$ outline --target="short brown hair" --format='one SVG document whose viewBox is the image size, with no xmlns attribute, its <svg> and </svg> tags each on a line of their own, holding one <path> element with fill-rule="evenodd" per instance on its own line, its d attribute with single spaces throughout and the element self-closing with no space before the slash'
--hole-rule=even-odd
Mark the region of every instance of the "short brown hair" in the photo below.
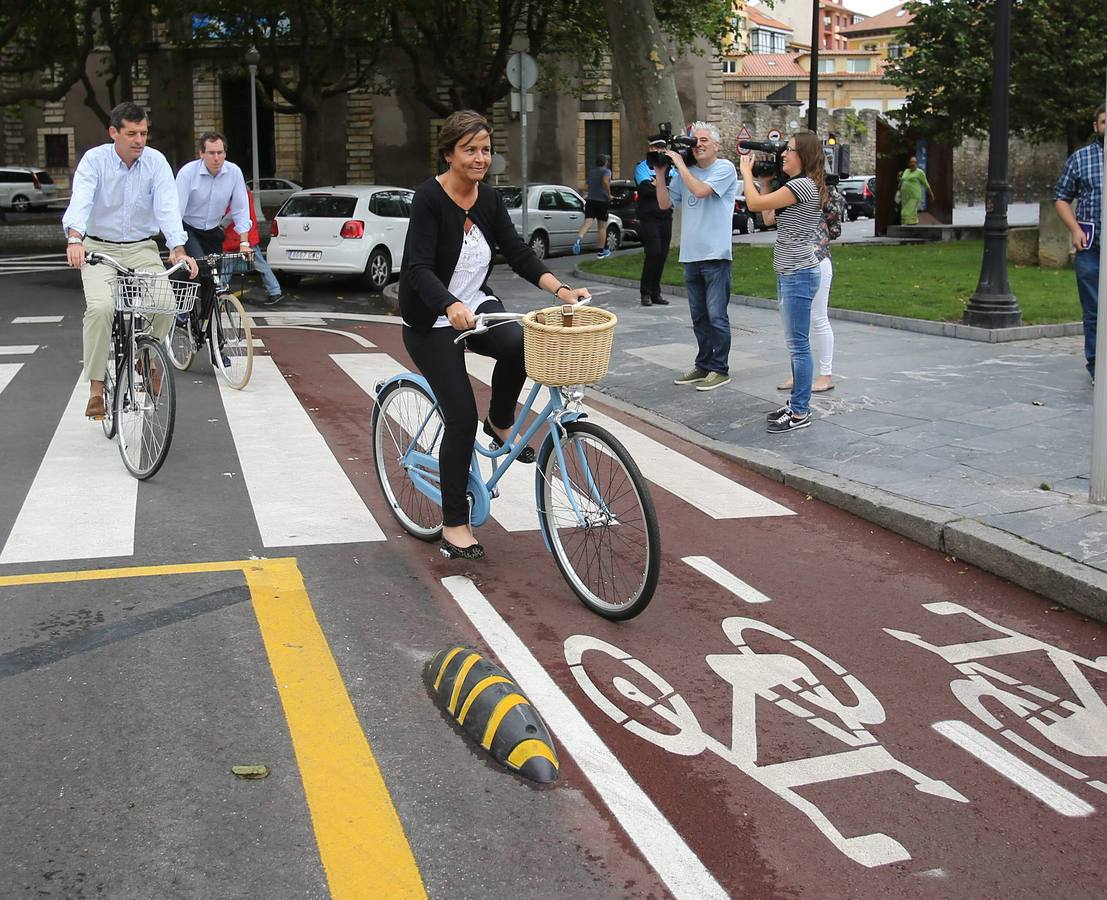
<svg viewBox="0 0 1107 900">
<path fill-rule="evenodd" d="M 460 110 L 453 113 L 446 119 L 439 132 L 437 149 L 440 160 L 445 162 L 446 153 L 452 152 L 458 143 L 465 138 L 485 131 L 491 136 L 493 130 L 485 117 L 474 110 Z"/>
<path fill-rule="evenodd" d="M 227 151 L 227 140 L 223 133 L 216 131 L 206 131 L 200 137 L 198 143 L 198 148 L 201 153 L 205 152 L 207 143 L 217 141 L 222 141 L 224 151 Z"/>
</svg>

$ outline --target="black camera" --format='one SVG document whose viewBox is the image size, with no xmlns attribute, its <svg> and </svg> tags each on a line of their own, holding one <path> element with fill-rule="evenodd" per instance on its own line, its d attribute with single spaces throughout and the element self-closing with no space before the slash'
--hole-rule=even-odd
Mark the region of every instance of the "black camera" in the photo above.
<svg viewBox="0 0 1107 900">
<path fill-rule="evenodd" d="M 649 138 L 650 144 L 664 141 L 668 149 L 680 153 L 686 165 L 690 167 L 697 164 L 692 150 L 696 145 L 696 139 L 690 136 L 682 134 L 673 135 L 671 123 L 665 122 L 658 125 L 659 132 Z M 658 151 L 649 150 L 646 157 L 647 165 L 651 168 L 656 169 L 670 164 L 670 160 L 667 155 Z"/>
<path fill-rule="evenodd" d="M 782 166 L 784 153 L 787 148 L 787 141 L 738 141 L 739 148 L 773 154 L 773 160 L 755 160 L 753 164 L 753 177 L 770 177 L 781 183 L 786 180 Z"/>
</svg>

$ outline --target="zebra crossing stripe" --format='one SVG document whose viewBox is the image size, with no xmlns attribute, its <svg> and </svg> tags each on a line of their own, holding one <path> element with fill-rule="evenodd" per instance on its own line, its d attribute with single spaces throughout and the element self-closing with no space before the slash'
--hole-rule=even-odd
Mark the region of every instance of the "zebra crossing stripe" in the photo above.
<svg viewBox="0 0 1107 900">
<path fill-rule="evenodd" d="M 8 386 L 22 367 L 23 363 L 11 363 L 7 364 L 0 364 L 0 395 L 4 390 Z"/>
<path fill-rule="evenodd" d="M 88 384 L 78 380 L 0 556 L 0 564 L 133 556 L 138 483 L 124 468 L 115 442 L 106 440 L 98 423 L 91 423 L 83 416 L 88 396 Z"/>
<path fill-rule="evenodd" d="M 267 548 L 385 540 L 385 535 L 271 357 L 255 356 L 253 373 L 247 390 L 233 391 L 220 381 L 219 388 L 263 544 Z"/>
<path fill-rule="evenodd" d="M 13 318 L 12 325 L 27 324 L 54 324 L 59 323 L 63 320 L 63 316 L 58 315 L 56 316 L 25 316 Z"/>
<path fill-rule="evenodd" d="M 746 518 L 795 515 L 793 511 L 689 458 L 675 450 L 596 410 L 588 407 L 588 419 L 610 431 L 627 449 L 647 479 L 715 519 Z M 471 353 L 466 354 L 468 373 L 489 385 L 495 360 Z"/>
<path fill-rule="evenodd" d="M 29 355 L 35 353 L 38 349 L 38 345 L 11 345 L 7 346 L 0 346 L 0 356 L 23 355 Z"/>
</svg>

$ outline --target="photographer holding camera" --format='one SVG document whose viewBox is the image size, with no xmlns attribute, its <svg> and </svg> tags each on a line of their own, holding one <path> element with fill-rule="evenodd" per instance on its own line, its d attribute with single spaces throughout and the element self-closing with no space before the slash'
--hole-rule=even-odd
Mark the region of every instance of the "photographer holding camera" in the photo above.
<svg viewBox="0 0 1107 900">
<path fill-rule="evenodd" d="M 737 171 L 729 160 L 719 158 L 721 135 L 715 126 L 697 121 L 692 127 L 692 138 L 673 137 L 663 157 L 655 161 L 655 184 L 659 209 L 668 210 L 680 205 L 682 209 L 680 261 L 683 265 L 692 323 L 698 346 L 694 368 L 675 380 L 675 384 L 694 384 L 699 391 L 710 391 L 729 382 L 729 355 L 731 340 L 728 307 L 731 288 L 732 242 L 732 220 L 737 188 Z M 679 175 L 669 186 L 665 183 L 670 160 Z M 685 148 L 693 141 L 690 161 L 673 147 Z"/>
<path fill-rule="evenodd" d="M 767 194 L 758 193 L 752 157 L 744 155 L 740 162 L 747 206 L 752 213 L 776 210 L 777 236 L 774 244 L 773 259 L 788 348 L 792 366 L 792 390 L 790 402 L 768 416 L 769 433 L 781 433 L 806 427 L 812 422 L 809 407 L 812 386 L 813 366 L 809 336 L 812 304 L 820 288 L 821 276 L 815 246 L 819 240 L 819 227 L 823 219 L 823 208 L 828 199 L 825 177 L 825 157 L 820 139 L 812 131 L 800 131 L 791 135 L 780 159 L 781 169 L 788 179 L 779 189 Z"/>
<path fill-rule="evenodd" d="M 655 181 L 656 175 L 651 161 L 658 161 L 658 156 L 669 143 L 664 135 L 655 135 L 650 139 L 646 157 L 636 165 L 634 177 L 637 193 L 637 210 L 644 257 L 640 282 L 641 306 L 669 305 L 669 301 L 661 294 L 661 277 L 671 242 L 673 212 L 671 208 L 662 211 L 658 205 Z M 664 181 L 667 186 L 675 172 L 666 158 L 660 161 L 665 167 Z"/>
</svg>

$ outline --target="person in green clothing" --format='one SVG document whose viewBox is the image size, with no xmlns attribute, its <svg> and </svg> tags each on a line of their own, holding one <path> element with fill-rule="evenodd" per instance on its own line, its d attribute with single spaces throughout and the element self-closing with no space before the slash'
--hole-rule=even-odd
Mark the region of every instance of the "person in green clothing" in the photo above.
<svg viewBox="0 0 1107 900">
<path fill-rule="evenodd" d="M 901 208 L 901 225 L 913 225 L 918 224 L 918 206 L 923 197 L 924 189 L 929 200 L 933 203 L 934 195 L 927 180 L 925 172 L 919 168 L 916 157 L 911 157 L 907 168 L 900 174 L 898 191 Z"/>
</svg>

